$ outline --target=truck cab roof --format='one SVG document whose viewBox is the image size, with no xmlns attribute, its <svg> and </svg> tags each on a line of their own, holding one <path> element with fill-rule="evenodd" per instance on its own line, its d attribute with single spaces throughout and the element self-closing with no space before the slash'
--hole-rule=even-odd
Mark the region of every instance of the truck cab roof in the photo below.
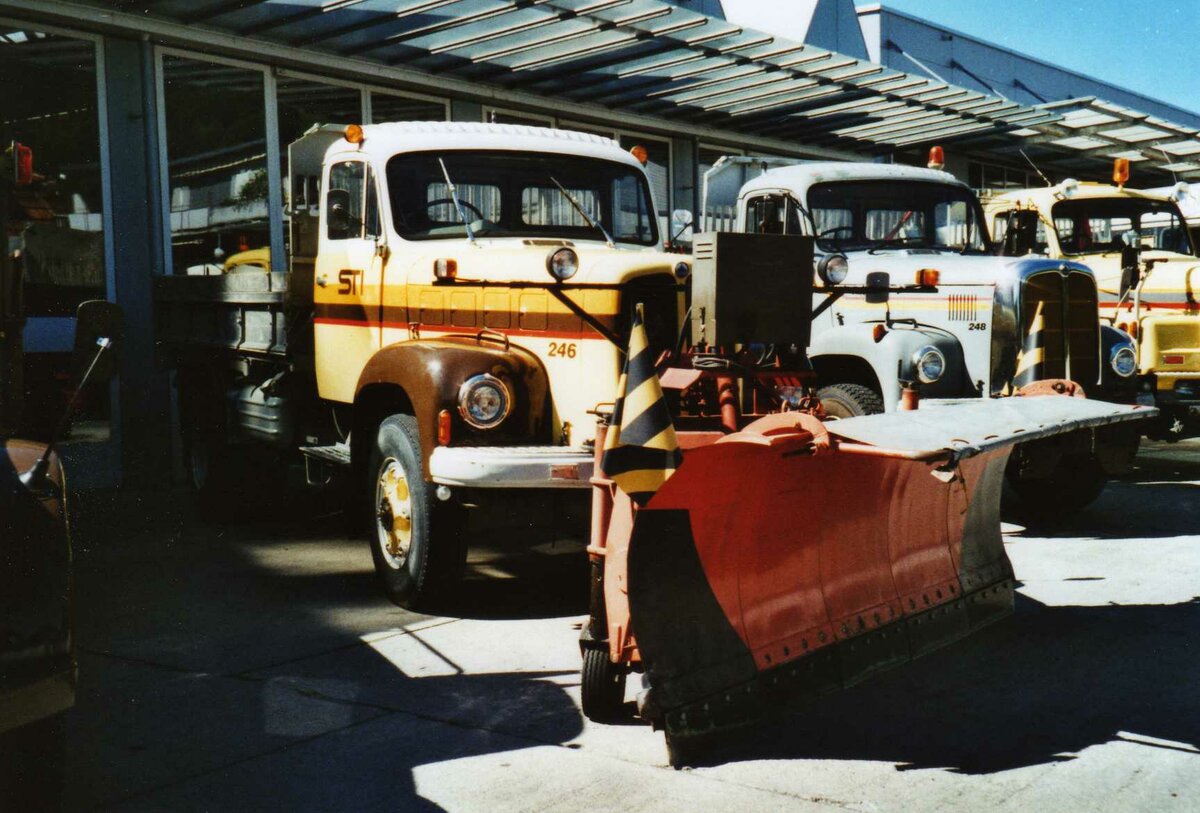
<svg viewBox="0 0 1200 813">
<path fill-rule="evenodd" d="M 773 168 L 747 181 L 741 188 L 740 196 L 744 197 L 760 190 L 785 189 L 802 200 L 806 198 L 808 189 L 816 184 L 840 181 L 858 181 L 869 180 L 941 183 L 967 188 L 964 184 L 948 173 L 938 170 L 894 164 L 830 162 L 812 162 Z"/>
<path fill-rule="evenodd" d="M 611 138 L 575 131 L 520 125 L 462 122 L 429 121 L 425 122 L 397 122 L 363 125 L 361 151 L 376 155 L 390 156 L 398 153 L 453 150 L 498 149 L 525 152 L 548 152 L 609 160 L 642 169 L 638 160 Z M 354 145 L 344 139 L 345 124 L 314 125 L 298 142 L 310 139 L 323 141 L 330 152 L 355 149 Z"/>
</svg>

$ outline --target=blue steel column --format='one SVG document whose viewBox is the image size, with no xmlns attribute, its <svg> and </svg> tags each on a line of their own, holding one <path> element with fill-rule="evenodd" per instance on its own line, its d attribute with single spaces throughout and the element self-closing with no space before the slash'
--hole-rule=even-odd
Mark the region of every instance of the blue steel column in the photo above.
<svg viewBox="0 0 1200 813">
<path fill-rule="evenodd" d="M 107 157 L 110 167 L 113 233 L 114 285 L 111 295 L 125 312 L 125 334 L 120 346 L 119 391 L 119 414 L 123 486 L 165 485 L 170 483 L 169 387 L 167 374 L 156 367 L 152 284 L 154 275 L 161 273 L 158 226 L 161 221 L 153 85 L 148 83 L 151 48 L 135 41 L 107 37 L 105 47 L 106 98 L 110 149 Z"/>
</svg>

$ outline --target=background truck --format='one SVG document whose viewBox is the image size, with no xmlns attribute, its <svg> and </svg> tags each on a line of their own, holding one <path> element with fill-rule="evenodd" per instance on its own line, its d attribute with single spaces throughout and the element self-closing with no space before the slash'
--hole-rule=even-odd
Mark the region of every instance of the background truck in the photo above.
<svg viewBox="0 0 1200 813">
<path fill-rule="evenodd" d="M 449 123 L 316 126 L 289 147 L 289 273 L 271 273 L 259 263 L 234 263 L 224 274 L 163 277 L 157 291 L 160 338 L 176 370 L 187 467 L 203 506 L 219 508 L 237 494 L 265 489 L 245 481 L 246 472 L 278 470 L 279 457 L 302 452 L 311 485 L 349 481 L 355 513 L 367 517 L 373 562 L 389 598 L 404 606 L 427 605 L 465 561 L 464 508 L 488 491 L 525 492 L 573 488 L 586 501 L 596 406 L 613 398 L 632 306 L 643 302 L 654 343 L 673 347 L 681 321 L 681 284 L 691 266 L 678 255 L 665 255 L 646 174 L 640 162 L 609 139 L 586 134 L 520 126 Z"/>
<path fill-rule="evenodd" d="M 1118 185 L 1082 183 L 1069 179 L 1049 188 L 1017 190 L 987 197 L 984 204 L 1005 257 L 1044 257 L 1085 263 L 1094 271 L 1099 285 L 1100 313 L 1104 322 L 1128 331 L 1136 341 L 1138 400 L 1160 408 L 1160 419 L 1144 424 L 1151 437 L 1174 440 L 1200 433 L 1200 262 L 1186 220 L 1176 201 L 1181 189 L 1170 193 L 1137 191 Z"/>
<path fill-rule="evenodd" d="M 822 385 L 820 395 L 828 413 L 843 417 L 895 410 L 907 389 L 919 388 L 923 398 L 949 399 L 1011 395 L 1040 380 L 1065 379 L 1080 384 L 1089 397 L 1132 401 L 1133 347 L 1127 334 L 1097 321 L 1097 287 L 1091 271 L 1081 264 L 1033 257 L 996 258 L 978 199 L 965 185 L 942 171 L 897 165 L 818 162 L 794 165 L 774 159 L 724 158 L 707 174 L 703 209 L 707 223 L 749 233 L 810 234 L 816 239 L 818 295 L 835 294 L 814 311 L 810 357 Z M 1079 432 L 1017 447 L 1010 464 L 1010 481 L 1028 507 L 1037 512 L 1071 510 L 1097 497 L 1109 475 L 1125 471 L 1137 450 L 1137 430 L 1122 426 Z"/>
</svg>

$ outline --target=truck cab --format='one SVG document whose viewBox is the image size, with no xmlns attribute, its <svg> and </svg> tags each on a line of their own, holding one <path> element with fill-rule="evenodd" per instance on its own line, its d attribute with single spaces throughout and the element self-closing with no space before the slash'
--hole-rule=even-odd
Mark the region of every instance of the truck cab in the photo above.
<svg viewBox="0 0 1200 813">
<path fill-rule="evenodd" d="M 161 329 L 183 374 L 185 443 L 193 471 L 205 476 L 247 468 L 227 463 L 231 450 L 257 447 L 302 451 L 311 483 L 323 483 L 347 472 L 359 507 L 369 520 L 373 559 L 389 598 L 408 607 L 430 600 L 466 559 L 462 509 L 488 490 L 588 489 L 597 407 L 613 400 L 634 306 L 642 303 L 652 345 L 675 346 L 682 320 L 683 286 L 691 265 L 680 255 L 666 253 L 644 166 L 607 137 L 534 127 L 471 123 L 413 122 L 361 126 L 317 125 L 289 147 L 289 255 L 286 275 L 241 261 L 217 276 L 174 277 L 160 281 Z M 241 326 L 233 333 L 204 333 L 211 324 Z M 196 317 L 203 309 L 216 310 L 213 320 Z"/>
<path fill-rule="evenodd" d="M 1129 332 L 1136 341 L 1136 376 L 1139 401 L 1160 407 L 1160 418 L 1151 424 L 1150 434 L 1170 440 L 1200 434 L 1200 307 L 1196 299 L 1200 264 L 1186 218 L 1178 206 L 1179 191 L 1139 191 L 1119 185 L 1082 183 L 1069 179 L 1049 188 L 1010 191 L 985 198 L 985 206 L 1004 256 L 1086 262 L 1098 280 L 1101 321 Z"/>
<path fill-rule="evenodd" d="M 902 408 L 905 391 L 919 389 L 922 398 L 956 399 L 1012 395 L 1041 380 L 1075 381 L 1089 396 L 1118 401 L 1130 388 L 1133 350 L 1129 337 L 1114 327 L 1097 324 L 1097 287 L 1091 271 L 1082 263 L 1038 257 L 996 257 L 979 200 L 966 185 L 938 169 L 871 163 L 793 163 L 761 158 L 724 158 L 706 175 L 705 217 L 732 220 L 734 231 L 812 235 L 816 241 L 816 295 L 810 352 L 827 412 L 843 417 Z M 1014 482 L 1028 483 L 1031 503 L 1040 492 L 1082 505 L 1098 494 L 1107 475 L 1127 469 L 1136 448 L 1136 438 L 1106 438 L 1102 431 L 1069 439 L 1079 448 L 1018 448 L 1011 471 Z M 1091 485 L 1069 500 L 1057 480 L 1072 488 L 1082 479 L 1069 474 L 1085 459 Z"/>
</svg>

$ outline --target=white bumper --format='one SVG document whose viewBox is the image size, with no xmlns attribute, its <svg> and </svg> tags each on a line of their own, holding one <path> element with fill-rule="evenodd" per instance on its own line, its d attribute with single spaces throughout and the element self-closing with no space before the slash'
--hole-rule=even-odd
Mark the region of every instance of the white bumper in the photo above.
<svg viewBox="0 0 1200 813">
<path fill-rule="evenodd" d="M 589 488 L 593 469 L 592 451 L 579 447 L 545 446 L 524 447 L 439 447 L 433 450 L 429 463 L 431 478 L 435 483 L 450 486 L 481 488 Z"/>
</svg>

